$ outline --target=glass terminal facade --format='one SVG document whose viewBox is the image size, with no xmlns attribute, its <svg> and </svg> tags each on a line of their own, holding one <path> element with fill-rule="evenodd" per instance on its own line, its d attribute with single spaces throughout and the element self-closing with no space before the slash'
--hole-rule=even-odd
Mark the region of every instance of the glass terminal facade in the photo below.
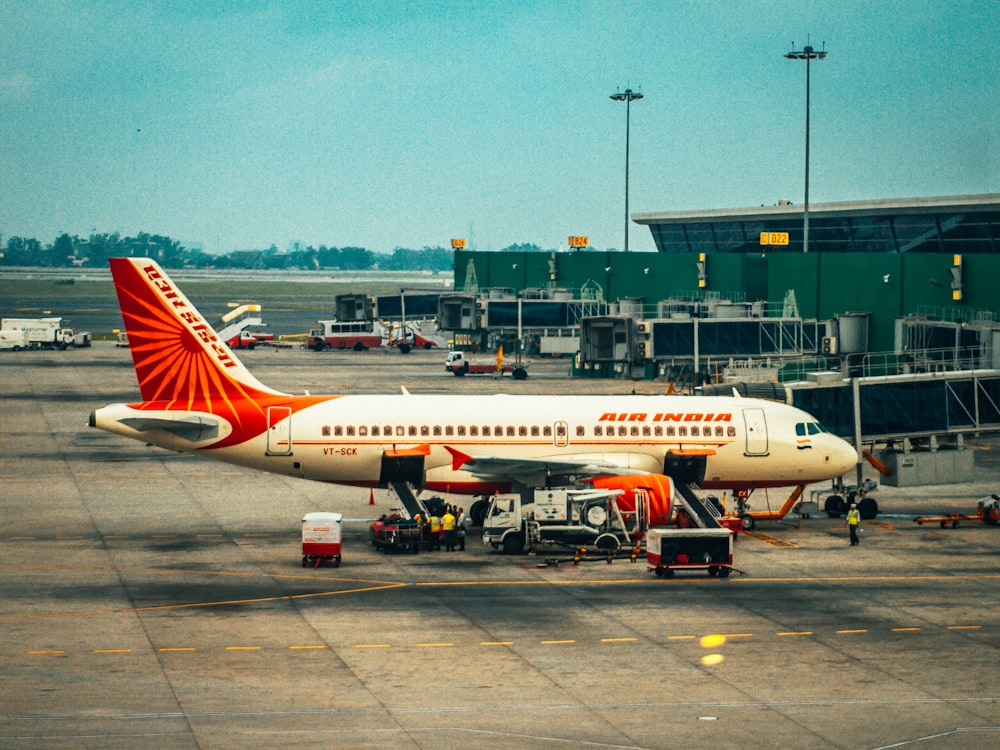
<svg viewBox="0 0 1000 750">
<path fill-rule="evenodd" d="M 832 253 L 842 252 L 972 254 L 997 253 L 1000 248 L 1000 194 L 952 198 L 915 199 L 910 201 L 873 201 L 816 205 L 809 208 L 809 252 Z M 803 252 L 803 212 L 800 206 L 780 205 L 753 209 L 717 211 L 635 214 L 633 220 L 649 227 L 659 252 L 720 253 Z M 781 232 L 788 233 L 789 245 L 761 247 L 760 234 Z"/>
</svg>

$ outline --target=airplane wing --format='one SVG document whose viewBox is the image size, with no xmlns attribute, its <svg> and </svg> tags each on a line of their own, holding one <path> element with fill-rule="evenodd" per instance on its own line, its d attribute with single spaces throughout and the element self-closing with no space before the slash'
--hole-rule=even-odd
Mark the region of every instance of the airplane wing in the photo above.
<svg viewBox="0 0 1000 750">
<path fill-rule="evenodd" d="M 452 456 L 452 467 L 455 471 L 462 469 L 482 478 L 498 478 L 514 480 L 521 483 L 543 485 L 546 479 L 553 476 L 573 475 L 584 477 L 645 474 L 645 470 L 625 467 L 611 462 L 595 460 L 591 457 L 581 457 L 575 458 L 571 456 L 540 458 L 487 456 L 472 456 L 449 446 L 445 446 Z"/>
</svg>

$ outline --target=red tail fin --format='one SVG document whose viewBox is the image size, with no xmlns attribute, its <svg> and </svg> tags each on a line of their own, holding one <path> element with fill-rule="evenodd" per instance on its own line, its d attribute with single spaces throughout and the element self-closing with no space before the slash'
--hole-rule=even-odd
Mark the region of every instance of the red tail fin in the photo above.
<svg viewBox="0 0 1000 750">
<path fill-rule="evenodd" d="M 143 401 L 167 402 L 169 408 L 231 411 L 233 401 L 269 395 L 282 395 L 260 383 L 235 356 L 155 261 L 145 258 L 114 258 L 109 260 Z"/>
</svg>

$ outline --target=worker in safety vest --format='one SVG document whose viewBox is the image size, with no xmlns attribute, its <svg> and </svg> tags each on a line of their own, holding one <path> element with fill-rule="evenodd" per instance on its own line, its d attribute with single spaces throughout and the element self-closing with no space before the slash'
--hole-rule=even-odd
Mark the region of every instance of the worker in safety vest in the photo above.
<svg viewBox="0 0 1000 750">
<path fill-rule="evenodd" d="M 428 551 L 432 548 L 436 550 L 441 550 L 441 542 L 442 530 L 440 518 L 436 515 L 431 515 L 429 519 L 430 531 L 430 538 L 428 544 Z"/>
<path fill-rule="evenodd" d="M 442 530 L 444 541 L 446 551 L 454 551 L 456 546 L 456 518 L 452 511 L 451 506 L 448 506 L 442 520 Z"/>
<path fill-rule="evenodd" d="M 850 534 L 850 542 L 851 546 L 857 546 L 859 542 L 858 532 L 860 523 L 860 513 L 857 508 L 856 504 L 852 503 L 848 512 L 845 525 L 849 528 Z"/>
</svg>

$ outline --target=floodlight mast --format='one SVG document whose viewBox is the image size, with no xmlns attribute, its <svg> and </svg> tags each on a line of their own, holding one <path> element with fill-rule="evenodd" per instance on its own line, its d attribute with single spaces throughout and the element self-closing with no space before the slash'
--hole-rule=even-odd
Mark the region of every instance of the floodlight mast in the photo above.
<svg viewBox="0 0 1000 750">
<path fill-rule="evenodd" d="M 827 55 L 824 41 L 822 49 L 818 51 L 808 44 L 801 50 L 795 50 L 793 41 L 791 51 L 783 55 L 788 60 L 806 60 L 806 113 L 805 136 L 805 177 L 804 200 L 803 239 L 803 252 L 808 254 L 809 228 L 809 165 L 810 143 L 810 65 L 812 60 L 824 59 Z"/>
<path fill-rule="evenodd" d="M 609 97 L 615 101 L 626 101 L 626 148 L 625 171 L 625 224 L 624 247 L 625 252 L 629 252 L 629 153 L 630 131 L 630 106 L 632 101 L 643 99 L 643 94 L 639 92 L 634 92 L 628 87 L 624 92 L 616 91 L 617 92 Z"/>
</svg>

